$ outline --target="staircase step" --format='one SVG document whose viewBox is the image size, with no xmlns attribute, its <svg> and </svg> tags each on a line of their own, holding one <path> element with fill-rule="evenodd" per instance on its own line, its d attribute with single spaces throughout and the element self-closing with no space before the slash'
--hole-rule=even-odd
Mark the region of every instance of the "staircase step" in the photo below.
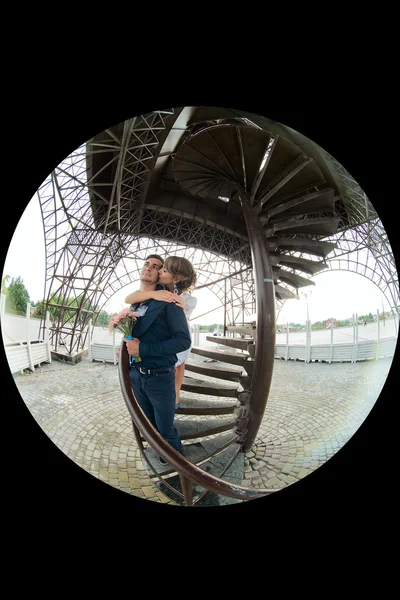
<svg viewBox="0 0 400 600">
<path fill-rule="evenodd" d="M 232 415 L 220 418 L 206 417 L 195 420 L 194 418 L 185 420 L 179 419 L 175 419 L 175 425 L 182 440 L 184 440 L 205 437 L 233 429 L 235 428 L 237 419 L 236 415 Z"/>
<path fill-rule="evenodd" d="M 244 453 L 238 452 L 237 444 L 233 444 L 220 453 L 202 464 L 201 468 L 209 473 L 233 484 L 241 485 L 243 477 L 244 459 Z M 194 483 L 193 490 L 193 494 L 194 506 L 215 506 L 241 503 L 241 500 L 220 495 L 210 491 L 206 492 L 200 485 Z M 184 500 L 172 491 L 163 483 L 159 481 L 155 483 L 161 492 L 179 505 L 184 505 Z M 179 475 L 173 475 L 164 479 L 173 487 L 182 493 L 181 481 Z"/>
<path fill-rule="evenodd" d="M 275 293 L 276 297 L 280 300 L 293 299 L 299 299 L 299 296 L 292 292 L 286 288 L 285 288 L 279 284 L 275 285 Z"/>
<path fill-rule="evenodd" d="M 326 217 L 324 218 L 296 219 L 289 219 L 284 222 L 275 224 L 265 228 L 266 233 L 269 238 L 268 234 L 273 235 L 277 233 L 281 233 L 325 235 L 331 235 L 336 234 L 340 219 L 336 217 Z"/>
<path fill-rule="evenodd" d="M 253 361 L 249 360 L 249 354 L 245 354 L 232 352 L 213 350 L 207 348 L 201 347 L 192 347 L 191 350 L 192 353 L 207 357 L 217 361 L 225 363 L 238 365 L 244 367 L 249 375 L 253 374 L 254 365 Z"/>
<path fill-rule="evenodd" d="M 316 191 L 293 199 L 281 199 L 273 206 L 269 207 L 268 212 L 269 220 L 273 222 L 283 217 L 287 218 L 296 215 L 300 215 L 314 213 L 334 212 L 335 208 L 335 203 L 334 190 L 332 189 Z"/>
<path fill-rule="evenodd" d="M 312 260 L 294 256 L 282 254 L 270 254 L 271 260 L 278 264 L 284 265 L 297 270 L 313 275 L 323 270 L 328 269 L 328 266 L 325 262 Z"/>
<path fill-rule="evenodd" d="M 237 398 L 238 384 L 233 384 L 229 385 L 216 382 L 207 382 L 186 377 L 184 377 L 181 389 L 185 391 L 201 394 L 204 394 L 213 396 Z"/>
<path fill-rule="evenodd" d="M 269 249 L 274 252 L 278 249 L 290 251 L 302 252 L 321 257 L 326 258 L 331 251 L 337 247 L 337 242 L 330 242 L 310 239 L 288 238 L 282 238 L 274 237 L 267 240 Z"/>
<path fill-rule="evenodd" d="M 206 336 L 207 341 L 239 349 L 247 351 L 250 353 L 248 346 L 254 344 L 253 340 L 247 340 L 239 338 L 227 337 L 220 336 L 218 337 L 210 336 Z"/>
<path fill-rule="evenodd" d="M 235 326 L 227 326 L 228 331 L 233 333 L 237 333 L 243 336 L 245 336 L 254 337 L 255 323 L 253 327 L 253 325 Z"/>
<path fill-rule="evenodd" d="M 185 363 L 185 372 L 187 371 L 201 374 L 221 379 L 232 381 L 238 381 L 242 373 L 242 368 L 231 368 L 222 366 L 218 366 L 214 363 L 202 362 L 191 359 L 188 359 Z"/>
<path fill-rule="evenodd" d="M 273 269 L 274 274 L 277 278 L 283 282 L 288 284 L 296 288 L 307 286 L 315 285 L 314 281 L 307 278 L 301 276 L 297 274 L 286 270 L 282 268 L 277 269 Z"/>
<path fill-rule="evenodd" d="M 197 415 L 213 415 L 232 414 L 237 406 L 241 406 L 237 399 L 229 398 L 214 398 L 195 397 L 190 393 L 180 392 L 180 407 L 176 412 L 176 414 Z"/>
<path fill-rule="evenodd" d="M 184 455 L 187 460 L 195 464 L 200 464 L 218 453 L 227 447 L 234 444 L 236 448 L 236 441 L 238 437 L 234 432 L 230 431 L 219 434 L 210 439 L 205 439 L 199 442 L 184 444 Z M 159 475 L 165 475 L 176 472 L 173 468 L 168 465 L 161 465 L 158 460 L 158 454 L 150 446 L 144 449 L 145 454 L 155 471 L 157 475 L 149 472 L 149 477 L 153 478 Z"/>
</svg>

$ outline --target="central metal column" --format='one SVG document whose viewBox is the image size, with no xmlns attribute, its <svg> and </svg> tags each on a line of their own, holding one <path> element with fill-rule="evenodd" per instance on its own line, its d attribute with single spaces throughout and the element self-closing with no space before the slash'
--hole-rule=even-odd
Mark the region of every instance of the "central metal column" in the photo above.
<svg viewBox="0 0 400 600">
<path fill-rule="evenodd" d="M 275 337 L 276 333 L 275 320 L 275 294 L 272 269 L 270 262 L 265 233 L 262 228 L 261 224 L 250 206 L 249 195 L 241 192 L 240 197 L 249 237 L 253 267 L 253 275 L 255 283 L 256 307 L 256 326 L 254 368 L 251 389 L 251 395 L 247 409 L 248 425 L 243 448 L 244 452 L 251 448 L 260 426 L 268 398 L 273 372 L 275 353 Z"/>
</svg>

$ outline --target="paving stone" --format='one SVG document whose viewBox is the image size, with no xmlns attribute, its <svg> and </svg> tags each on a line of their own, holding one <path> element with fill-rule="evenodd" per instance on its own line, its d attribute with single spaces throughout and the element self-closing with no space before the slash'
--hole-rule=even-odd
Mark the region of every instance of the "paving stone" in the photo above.
<svg viewBox="0 0 400 600">
<path fill-rule="evenodd" d="M 303 468 L 299 470 L 298 475 L 299 478 L 302 478 L 308 475 L 311 471 L 311 470 Z"/>
<path fill-rule="evenodd" d="M 142 490 L 146 498 L 155 497 L 156 495 L 156 493 L 155 488 L 154 490 L 152 486 L 143 486 Z"/>
<path fill-rule="evenodd" d="M 288 463 L 283 467 L 282 472 L 282 473 L 287 474 L 291 472 L 293 468 L 293 465 L 289 463 Z"/>
<path fill-rule="evenodd" d="M 262 484 L 263 482 L 262 478 L 260 477 L 258 477 L 252 480 L 252 484 L 257 485 Z"/>
<path fill-rule="evenodd" d="M 253 471 L 245 473 L 245 479 L 252 479 L 259 476 L 258 472 L 256 471 Z"/>
<path fill-rule="evenodd" d="M 279 483 L 279 479 L 275 476 L 276 477 L 272 477 L 269 481 L 269 487 L 272 487 Z"/>
<path fill-rule="evenodd" d="M 247 486 L 277 488 L 290 484 L 306 476 L 339 451 L 359 428 L 371 410 L 385 382 L 392 361 L 383 360 L 352 364 L 304 363 L 300 361 L 275 361 L 272 384 L 264 416 L 253 447 L 246 455 L 243 485 Z M 34 417 L 53 442 L 80 467 L 106 483 L 140 498 L 147 498 L 154 502 L 175 503 L 159 492 L 151 482 L 142 462 L 132 429 L 132 424 L 119 388 L 117 368 L 113 364 L 93 363 L 83 359 L 73 367 L 54 361 L 22 376 L 16 375 L 14 379 L 23 399 Z M 147 495 L 142 491 L 147 487 Z"/>
<path fill-rule="evenodd" d="M 160 492 L 156 492 L 156 496 L 157 496 L 160 502 L 165 503 L 169 503 L 171 502 L 170 499 Z"/>
<path fill-rule="evenodd" d="M 298 479 L 292 475 L 290 473 L 287 477 L 288 484 L 289 483 L 294 483 L 298 481 Z"/>
</svg>

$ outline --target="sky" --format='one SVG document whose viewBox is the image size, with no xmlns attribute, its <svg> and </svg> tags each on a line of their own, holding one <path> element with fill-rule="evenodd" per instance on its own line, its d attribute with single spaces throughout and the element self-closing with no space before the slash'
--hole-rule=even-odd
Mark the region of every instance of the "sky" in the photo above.
<svg viewBox="0 0 400 600">
<path fill-rule="evenodd" d="M 360 315 L 391 309 L 384 296 L 377 286 L 363 276 L 345 271 L 330 271 L 321 273 L 314 278 L 315 286 L 300 288 L 299 292 L 307 292 L 309 297 L 286 301 L 278 317 L 278 323 L 304 323 L 307 317 L 307 301 L 309 317 L 312 322 L 329 319 L 333 317 L 339 320 L 351 317 L 354 312 Z M 21 277 L 32 301 L 36 302 L 44 298 L 45 257 L 43 228 L 39 204 L 37 198 L 33 198 L 25 210 L 14 232 L 2 269 L 2 277 L 8 274 L 12 278 Z M 206 324 L 223 323 L 224 317 L 222 307 L 205 316 L 197 318 L 219 304 L 218 300 L 207 288 L 193 293 L 199 299 L 191 320 L 193 323 Z M 131 286 L 127 286 L 112 297 L 104 308 L 108 312 L 118 312 L 125 307 L 124 298 L 133 290 Z"/>
</svg>

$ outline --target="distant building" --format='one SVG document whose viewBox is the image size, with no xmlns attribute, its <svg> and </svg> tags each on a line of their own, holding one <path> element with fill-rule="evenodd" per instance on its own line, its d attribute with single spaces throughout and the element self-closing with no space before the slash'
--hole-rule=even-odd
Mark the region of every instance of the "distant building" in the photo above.
<svg viewBox="0 0 400 600">
<path fill-rule="evenodd" d="M 333 323 L 333 327 L 337 327 L 337 320 L 334 318 L 333 318 L 325 321 L 323 321 L 323 327 L 326 329 L 330 328 L 332 323 Z"/>
</svg>

